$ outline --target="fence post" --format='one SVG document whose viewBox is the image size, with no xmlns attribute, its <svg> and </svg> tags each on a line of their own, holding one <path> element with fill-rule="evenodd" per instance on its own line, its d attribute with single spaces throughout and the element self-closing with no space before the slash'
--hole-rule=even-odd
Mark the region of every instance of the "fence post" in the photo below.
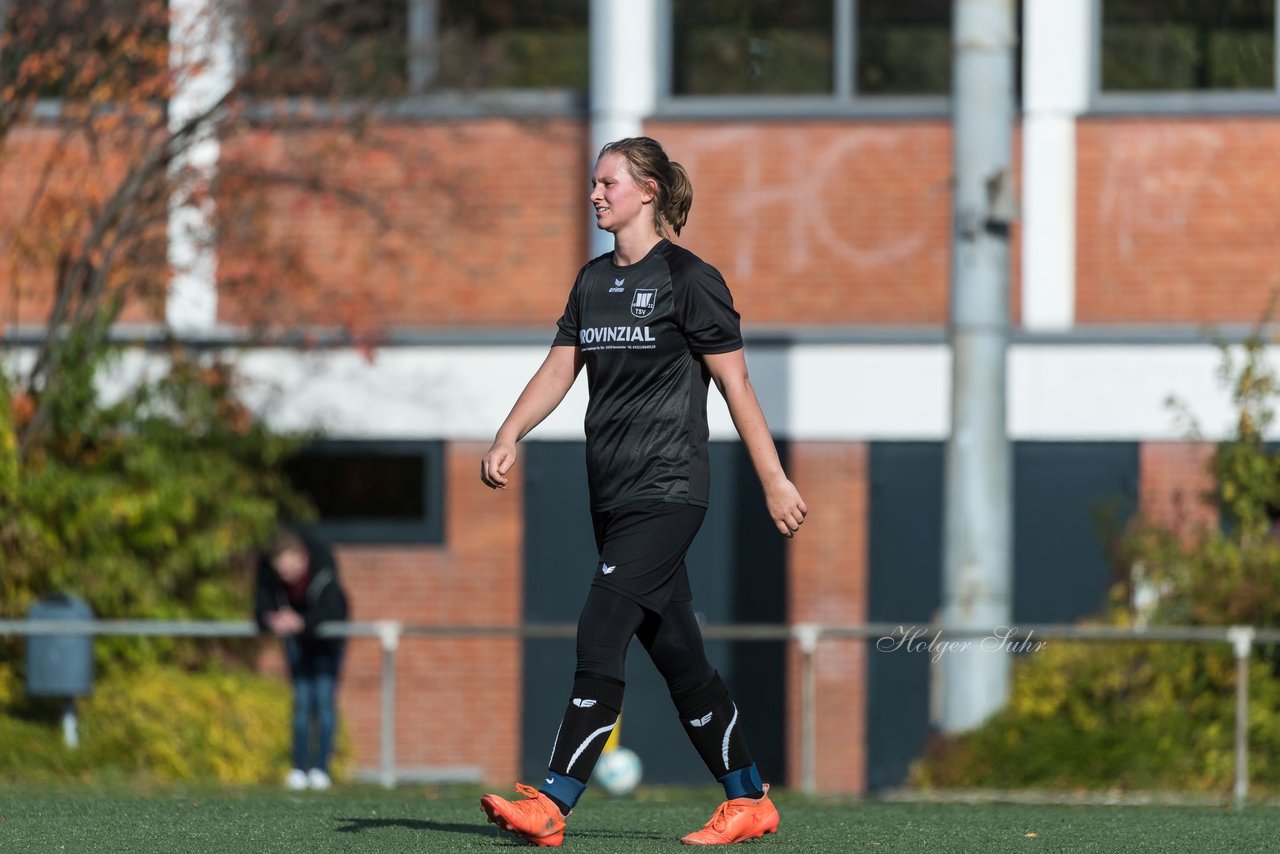
<svg viewBox="0 0 1280 854">
<path fill-rule="evenodd" d="M 813 794 L 816 789 L 816 650 L 821 631 L 819 626 L 812 624 L 797 624 L 793 630 L 802 655 L 801 676 L 801 721 L 802 790 L 807 794 Z"/>
<path fill-rule="evenodd" d="M 1232 643 L 1236 660 L 1235 770 L 1234 799 L 1236 809 L 1241 809 L 1245 806 L 1248 790 L 1248 737 L 1249 715 L 1248 703 L 1249 685 L 1249 667 L 1255 631 L 1252 627 L 1236 626 L 1227 629 L 1228 640 Z"/>
<path fill-rule="evenodd" d="M 380 722 L 381 728 L 381 755 L 380 780 L 384 788 L 394 788 L 396 781 L 395 737 L 396 653 L 402 631 L 402 624 L 394 621 L 378 621 L 376 625 L 376 631 L 382 647 L 382 689 Z"/>
</svg>

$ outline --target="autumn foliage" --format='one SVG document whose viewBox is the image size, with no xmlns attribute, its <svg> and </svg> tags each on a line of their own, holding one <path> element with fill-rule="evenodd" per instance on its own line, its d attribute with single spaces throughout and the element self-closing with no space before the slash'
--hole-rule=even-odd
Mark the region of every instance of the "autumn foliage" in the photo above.
<svg viewBox="0 0 1280 854">
<path fill-rule="evenodd" d="M 289 230 L 273 228 L 273 191 L 346 209 L 367 228 L 374 246 L 394 230 L 353 177 L 336 168 L 365 137 L 366 104 L 352 104 L 324 119 L 331 142 L 267 163 L 247 156 L 220 164 L 208 152 L 232 146 L 278 116 L 272 103 L 252 99 L 272 65 L 253 59 L 261 44 L 293 44 L 304 7 L 247 22 L 244 3 L 211 0 L 203 6 L 205 39 L 224 39 L 239 50 L 237 63 L 201 97 L 188 97 L 214 69 L 213 54 L 177 50 L 178 32 L 166 0 L 15 0 L 0 7 L 0 119 L 0 273 L 6 356 L 0 364 L 0 617 L 20 617 L 36 598 L 60 589 L 79 593 L 102 617 L 246 618 L 246 579 L 237 558 L 265 540 L 281 516 L 305 516 L 308 510 L 281 473 L 282 461 L 307 437 L 278 434 L 243 404 L 245 381 L 235 369 L 235 348 L 216 348 L 171 331 L 165 317 L 171 282 L 181 271 L 174 255 L 174 209 L 197 210 L 209 229 L 182 237 L 197 251 L 217 251 L 219 242 L 234 238 L 237 251 L 222 264 L 226 287 L 249 296 L 246 303 L 281 310 L 280 290 L 306 291 L 308 263 Z M 201 658 L 194 645 L 100 643 L 117 664 L 157 658 L 193 665 Z M 254 343 L 246 334 L 287 336 L 307 319 L 278 310 L 236 326 L 237 343 Z M 374 335 L 354 300 L 340 316 L 350 337 Z M 18 648 L 11 644 L 0 655 L 11 659 Z"/>
</svg>

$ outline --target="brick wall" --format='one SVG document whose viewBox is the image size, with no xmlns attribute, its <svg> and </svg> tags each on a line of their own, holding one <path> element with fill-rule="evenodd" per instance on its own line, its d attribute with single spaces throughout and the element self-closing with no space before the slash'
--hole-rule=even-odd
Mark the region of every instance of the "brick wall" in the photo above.
<svg viewBox="0 0 1280 854">
<path fill-rule="evenodd" d="M 490 492 L 478 479 L 478 461 L 488 446 L 456 442 L 447 446 L 445 544 L 421 548 L 345 546 L 336 551 L 351 600 L 353 620 L 393 619 L 413 624 L 515 626 L 522 620 L 521 550 L 523 533 L 521 491 L 517 484 L 502 492 Z M 516 776 L 519 760 L 521 685 L 520 643 L 513 639 L 483 638 L 404 638 L 398 654 L 396 763 L 406 768 L 477 768 L 486 781 L 508 783 Z M 378 766 L 380 751 L 381 650 L 376 640 L 357 640 L 351 645 L 341 688 L 341 709 L 353 737 L 357 766 L 371 768 Z"/>
<path fill-rule="evenodd" d="M 222 207 L 221 320 L 252 325 L 345 324 L 364 329 L 458 325 L 539 326 L 551 324 L 587 251 L 587 176 L 591 159 L 584 120 L 521 120 L 491 119 L 373 125 L 356 141 L 331 128 L 258 129 L 229 139 L 224 149 L 224 193 L 233 187 L 241 205 Z M 651 122 L 646 126 L 692 174 L 696 198 L 682 242 L 722 269 L 751 324 L 942 324 L 947 311 L 952 136 L 945 121 L 892 121 Z M 1078 124 L 1077 320 L 1087 324 L 1244 322 L 1256 320 L 1280 280 L 1280 118 L 1192 117 L 1086 117 Z M 57 137 L 47 128 L 33 126 L 13 131 L 1 169 L 0 226 L 19 219 Z M 48 306 L 50 262 L 17 278 L 8 252 L 0 271 L 10 283 L 4 307 L 9 318 L 38 323 Z M 295 175 L 307 186 L 323 183 L 342 193 L 314 195 L 253 178 L 263 169 Z M 1011 264 L 1013 317 L 1018 313 L 1017 228 Z M 251 271 L 265 272 L 266 285 L 249 290 L 244 283 Z M 73 147 L 67 176 L 89 164 Z"/>
<path fill-rule="evenodd" d="M 230 323 L 342 323 L 367 328 L 444 327 L 458 324 L 550 326 L 563 310 L 566 295 L 587 252 L 587 162 L 585 125 L 579 121 L 486 120 L 377 126 L 358 145 L 324 129 L 259 130 L 225 147 L 228 168 L 251 176 L 257 170 L 306 173 L 322 162 L 325 186 L 346 188 L 346 197 L 277 187 L 253 196 L 247 188 L 238 191 L 251 205 L 225 229 L 222 275 L 230 282 L 250 281 L 254 270 L 274 271 L 267 286 L 224 286 L 219 312 Z M 269 251 L 253 250 L 253 244 L 266 242 Z"/>
<path fill-rule="evenodd" d="M 1214 449 L 1213 443 L 1165 442 L 1147 442 L 1139 446 L 1139 511 L 1151 522 L 1190 534 L 1203 527 L 1215 527 L 1218 523 L 1217 512 L 1213 505 L 1204 502 L 1204 496 L 1213 490 L 1214 484 L 1209 465 Z"/>
<path fill-rule="evenodd" d="M 1183 118 L 1088 119 L 1078 125 L 1078 193 L 1077 320 L 1082 323 L 1160 322 L 1175 323 L 1256 322 L 1280 282 L 1280 120 L 1273 118 L 1216 118 L 1199 116 Z"/>
<path fill-rule="evenodd" d="M 868 454 L 865 443 L 792 443 L 789 447 L 790 474 L 810 509 L 809 518 L 788 549 L 789 590 L 788 619 L 790 623 L 814 622 L 830 625 L 857 625 L 866 620 L 868 542 L 867 537 Z M 866 681 L 867 659 L 864 641 L 820 640 L 815 657 L 816 695 L 816 784 L 823 792 L 863 792 L 866 785 Z M 788 662 L 788 783 L 798 787 L 803 781 L 801 694 L 802 655 L 793 643 Z"/>
<path fill-rule="evenodd" d="M 325 158 L 335 162 L 325 179 L 370 194 L 393 220 L 391 232 L 380 234 L 373 220 L 348 204 L 318 201 L 293 191 L 273 191 L 263 205 L 269 214 L 238 233 L 278 243 L 278 257 L 297 257 L 311 271 L 306 283 L 252 295 L 225 288 L 222 317 L 238 324 L 287 310 L 290 317 L 429 327 L 451 324 L 547 325 L 557 318 L 574 275 L 585 257 L 588 228 L 586 127 L 582 123 L 486 121 L 380 127 L 375 144 L 335 157 L 331 132 L 259 131 L 226 150 L 231 162 L 288 171 Z M 652 123 L 647 127 L 689 171 L 696 191 L 690 222 L 679 241 L 722 269 L 744 314 L 755 324 L 938 324 L 946 321 L 950 209 L 951 133 L 943 121 L 914 122 Z M 252 256 L 245 247 L 228 238 L 223 253 L 232 260 Z"/>
<path fill-rule="evenodd" d="M 126 176 L 134 158 L 137 141 L 127 134 L 96 140 L 92 150 L 81 138 L 68 138 L 58 129 L 41 123 L 12 128 L 4 137 L 0 173 L 0 323 L 45 323 L 55 301 L 58 273 L 66 261 L 62 251 L 68 247 L 78 250 L 84 235 Z M 165 222 L 148 226 L 134 223 L 129 233 L 147 240 L 132 245 L 126 256 L 117 258 L 109 286 L 116 287 L 127 277 L 133 293 L 121 314 L 122 320 L 135 323 L 152 322 L 163 315 L 163 271 L 166 265 Z"/>
</svg>

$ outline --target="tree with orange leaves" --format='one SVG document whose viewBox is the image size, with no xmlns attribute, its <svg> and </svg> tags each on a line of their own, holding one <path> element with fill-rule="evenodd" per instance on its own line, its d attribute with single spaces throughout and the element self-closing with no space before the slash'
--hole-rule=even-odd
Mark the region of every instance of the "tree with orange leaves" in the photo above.
<svg viewBox="0 0 1280 854">
<path fill-rule="evenodd" d="M 277 241 L 245 240 L 243 221 L 255 222 L 269 187 L 282 187 L 356 209 L 384 233 L 391 227 L 374 202 L 326 167 L 326 158 L 342 158 L 361 135 L 370 100 L 348 101 L 329 120 L 335 142 L 305 151 L 306 162 L 269 170 L 246 163 L 218 163 L 217 149 L 250 130 L 272 106 L 249 96 L 284 89 L 293 74 L 318 70 L 336 98 L 353 82 L 345 52 L 315 50 L 316 29 L 304 3 L 266 18 L 255 5 L 227 0 L 10 0 L 0 3 L 0 267 L 8 332 L 0 382 L 0 617 L 20 616 L 37 596 L 67 588 L 84 596 L 101 616 L 244 617 L 246 593 L 233 570 L 234 556 L 266 540 L 280 515 L 303 516 L 308 510 L 281 473 L 281 464 L 303 437 L 276 434 L 241 403 L 241 380 L 228 356 L 196 345 L 173 326 L 175 303 L 213 288 L 220 235 L 235 232 L 242 250 L 230 268 L 238 288 L 270 288 L 282 272 L 306 280 L 302 257 Z M 104 373 L 139 355 L 139 343 L 163 370 L 130 381 L 108 398 L 102 393 Z M 157 648 L 119 642 L 99 648 L 151 656 Z M 307 46 L 307 64 L 294 63 L 299 45 Z M 169 653 L 192 657 L 195 648 L 174 647 Z"/>
</svg>

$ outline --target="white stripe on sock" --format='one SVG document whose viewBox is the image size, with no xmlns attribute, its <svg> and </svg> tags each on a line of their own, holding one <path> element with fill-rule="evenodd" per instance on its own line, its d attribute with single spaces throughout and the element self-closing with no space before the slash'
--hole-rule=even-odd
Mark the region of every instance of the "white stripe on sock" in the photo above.
<svg viewBox="0 0 1280 854">
<path fill-rule="evenodd" d="M 613 730 L 616 724 L 616 721 L 605 727 L 600 728 L 587 737 L 573 754 L 565 770 L 567 775 L 571 770 L 576 761 L 589 744 L 595 737 Z"/>
<path fill-rule="evenodd" d="M 730 771 L 729 764 L 729 747 L 730 735 L 735 725 L 738 718 L 738 711 L 735 703 L 733 706 L 733 715 L 727 727 L 723 738 L 722 747 L 722 757 L 726 771 Z"/>
<path fill-rule="evenodd" d="M 560 726 L 558 726 L 555 738 L 553 742 L 553 747 L 551 753 L 551 757 L 547 760 L 549 765 L 554 756 L 556 747 L 558 746 L 558 740 L 563 723 L 563 720 Z"/>
</svg>

